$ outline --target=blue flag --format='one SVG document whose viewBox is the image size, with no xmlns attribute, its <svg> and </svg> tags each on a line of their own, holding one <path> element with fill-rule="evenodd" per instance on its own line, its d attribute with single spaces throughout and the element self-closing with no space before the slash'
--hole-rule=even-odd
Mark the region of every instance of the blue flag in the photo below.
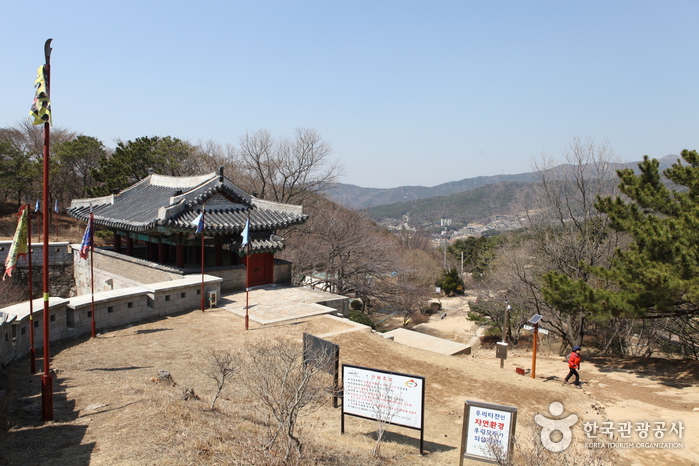
<svg viewBox="0 0 699 466">
<path fill-rule="evenodd" d="M 58 213 L 59 211 L 58 199 L 55 199 L 54 210 L 55 213 Z"/>
<path fill-rule="evenodd" d="M 35 209 L 35 213 L 38 212 L 39 212 L 40 208 L 40 203 L 39 199 L 36 200 Z"/>
<path fill-rule="evenodd" d="M 249 241 L 250 219 L 249 221 L 249 217 L 246 222 L 245 227 L 241 234 L 242 238 L 242 242 L 241 247 L 245 246 Z"/>
<path fill-rule="evenodd" d="M 196 234 L 201 233 L 203 232 L 204 228 L 204 213 L 202 210 L 202 213 L 192 221 L 192 225 L 196 226 L 197 227 L 195 232 Z"/>
<path fill-rule="evenodd" d="M 93 225 L 94 215 L 91 213 L 83 238 L 80 251 L 80 257 L 84 259 L 88 259 L 88 252 L 93 249 Z"/>
</svg>

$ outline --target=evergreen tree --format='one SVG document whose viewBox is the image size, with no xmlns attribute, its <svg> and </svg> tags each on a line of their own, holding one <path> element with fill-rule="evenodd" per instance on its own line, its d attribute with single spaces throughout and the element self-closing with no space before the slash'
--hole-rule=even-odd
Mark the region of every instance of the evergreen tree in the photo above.
<svg viewBox="0 0 699 466">
<path fill-rule="evenodd" d="M 99 167 L 90 171 L 91 176 L 101 185 L 86 189 L 89 195 L 98 196 L 106 195 L 115 189 L 123 189 L 148 176 L 148 169 L 152 168 L 155 173 L 174 176 L 182 176 L 196 174 L 197 154 L 196 148 L 184 141 L 167 136 L 163 138 L 157 137 L 144 137 L 138 138 L 133 141 L 120 142 L 112 155 L 104 154 L 100 157 Z"/>
<path fill-rule="evenodd" d="M 699 154 L 694 150 L 683 150 L 681 154 L 685 164 L 679 161 L 662 173 L 668 180 L 677 185 L 678 189 L 669 189 L 663 184 L 658 160 L 647 157 L 639 164 L 640 174 L 636 174 L 632 169 L 619 170 L 620 188 L 628 199 L 606 197 L 597 200 L 597 209 L 608 216 L 616 230 L 628 233 L 633 238 L 630 246 L 625 250 L 618 249 L 607 267 L 586 267 L 597 278 L 596 282 L 577 280 L 553 271 L 545 275 L 544 295 L 549 303 L 563 309 L 584 308 L 596 315 L 607 317 L 617 316 L 640 317 L 687 316 L 699 314 L 699 202 Z"/>
<path fill-rule="evenodd" d="M 445 270 L 442 273 L 442 275 L 439 279 L 436 284 L 438 286 L 448 295 L 454 293 L 463 293 L 464 289 L 464 283 L 456 269 L 457 268 L 451 268 L 449 271 Z"/>
</svg>

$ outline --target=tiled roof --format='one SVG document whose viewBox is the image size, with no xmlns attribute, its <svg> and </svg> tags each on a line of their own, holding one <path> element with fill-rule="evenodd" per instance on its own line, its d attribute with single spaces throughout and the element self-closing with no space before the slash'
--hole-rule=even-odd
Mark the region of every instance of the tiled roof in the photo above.
<svg viewBox="0 0 699 466">
<path fill-rule="evenodd" d="M 251 238 L 250 245 L 250 249 L 251 253 L 258 253 L 269 252 L 273 253 L 283 250 L 285 246 L 283 242 L 283 238 L 278 237 L 274 235 L 272 235 L 266 238 Z M 246 247 L 239 243 L 237 250 L 238 253 L 242 255 L 246 254 Z"/>
<path fill-rule="evenodd" d="M 88 221 L 91 208 L 97 225 L 108 228 L 116 228 L 128 231 L 145 232 L 161 227 L 170 231 L 193 232 L 197 229 L 193 222 L 205 207 L 205 234 L 229 234 L 240 233 L 244 228 L 249 212 L 252 232 L 281 229 L 306 222 L 307 215 L 303 214 L 302 207 L 261 200 L 244 192 L 219 172 L 195 177 L 172 177 L 153 174 L 119 193 L 99 198 L 73 200 L 67 214 L 84 221 Z M 268 243 L 259 247 L 273 247 Z"/>
</svg>

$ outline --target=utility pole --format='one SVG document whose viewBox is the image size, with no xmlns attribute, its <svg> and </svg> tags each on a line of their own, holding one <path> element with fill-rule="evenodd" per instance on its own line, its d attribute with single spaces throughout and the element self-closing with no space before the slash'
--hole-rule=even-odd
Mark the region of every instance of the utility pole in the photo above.
<svg viewBox="0 0 699 466">
<path fill-rule="evenodd" d="M 448 228 L 451 224 L 451 219 L 441 219 L 440 223 L 442 227 L 444 227 L 442 234 L 444 237 L 444 249 L 443 254 L 444 258 L 444 262 L 443 264 L 444 270 L 447 270 L 447 260 L 446 262 L 447 254 L 447 240 Z"/>
<path fill-rule="evenodd" d="M 503 326 L 502 344 L 506 347 L 504 348 L 507 349 L 507 337 L 509 326 L 509 311 L 511 310 L 511 306 L 508 300 L 505 301 L 506 304 L 504 321 Z M 504 358 L 501 358 L 500 368 L 503 369 L 504 367 Z"/>
</svg>

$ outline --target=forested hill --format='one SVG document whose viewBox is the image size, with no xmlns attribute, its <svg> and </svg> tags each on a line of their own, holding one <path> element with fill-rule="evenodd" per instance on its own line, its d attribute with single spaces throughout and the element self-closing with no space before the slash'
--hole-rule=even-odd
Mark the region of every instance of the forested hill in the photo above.
<svg viewBox="0 0 699 466">
<path fill-rule="evenodd" d="M 399 203 L 373 207 L 366 210 L 367 216 L 382 224 L 394 224 L 400 221 L 408 220 L 411 226 L 416 227 L 438 224 L 442 218 L 451 218 L 455 225 L 477 222 L 487 219 L 493 215 L 515 215 L 522 211 L 527 202 L 531 202 L 533 191 L 533 184 L 522 182 L 501 182 L 446 196 L 439 196 Z"/>
<path fill-rule="evenodd" d="M 369 217 L 382 224 L 396 224 L 407 220 L 411 226 L 416 227 L 439 224 L 441 218 L 450 218 L 454 223 L 463 225 L 474 222 L 486 222 L 496 216 L 515 216 L 524 211 L 527 203 L 531 208 L 534 184 L 538 178 L 535 172 L 521 174 L 471 178 L 430 187 L 413 186 L 388 189 L 368 188 L 340 184 L 330 192 L 332 199 L 343 205 L 364 210 Z M 668 155 L 659 160 L 661 171 L 669 167 L 679 159 L 677 155 Z M 638 162 L 612 164 L 613 169 L 633 168 L 638 170 Z M 564 172 L 568 166 L 560 165 L 547 171 L 549 176 L 556 177 L 558 172 Z"/>
<path fill-rule="evenodd" d="M 504 182 L 534 182 L 536 178 L 534 173 L 521 173 L 523 174 L 488 176 L 482 176 L 444 183 L 433 187 L 417 186 L 404 186 L 393 188 L 366 188 L 349 184 L 338 183 L 328 192 L 328 196 L 334 201 L 346 207 L 357 209 L 364 209 L 378 206 L 412 201 L 422 199 L 453 194 L 471 190 L 484 186 Z"/>
</svg>

